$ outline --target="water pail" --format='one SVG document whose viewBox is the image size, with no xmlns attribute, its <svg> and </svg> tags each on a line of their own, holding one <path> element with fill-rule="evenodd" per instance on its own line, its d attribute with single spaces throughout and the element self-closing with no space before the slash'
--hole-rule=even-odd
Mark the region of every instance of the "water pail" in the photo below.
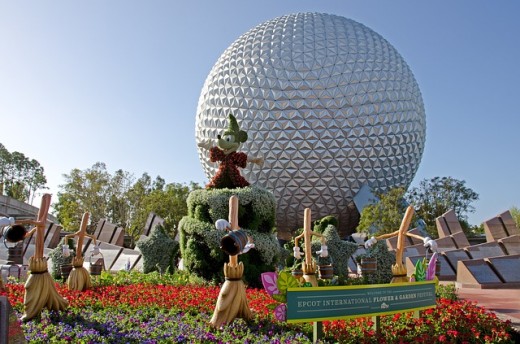
<svg viewBox="0 0 520 344">
<path fill-rule="evenodd" d="M 361 274 L 364 275 L 368 275 L 376 273 L 377 269 L 377 260 L 374 258 L 363 258 L 360 263 L 361 269 Z"/>
<path fill-rule="evenodd" d="M 247 235 L 245 231 L 241 230 L 233 230 L 226 235 L 222 238 L 220 244 L 221 244 L 220 248 L 227 254 L 231 256 L 239 254 L 243 250 L 246 245 L 248 241 Z"/>
<path fill-rule="evenodd" d="M 101 275 L 101 273 L 104 268 L 104 258 L 94 257 L 91 255 L 89 259 L 89 271 L 91 275 Z M 93 257 L 96 260 L 94 261 L 93 262 Z"/>
<path fill-rule="evenodd" d="M 12 263 L 13 264 L 17 264 L 22 265 L 23 263 L 23 248 L 20 244 L 13 247 L 8 247 L 8 255 L 7 260 L 8 264 Z"/>
<path fill-rule="evenodd" d="M 333 277 L 333 266 L 331 265 L 320 265 L 318 266 L 319 278 L 322 279 L 332 279 Z"/>
<path fill-rule="evenodd" d="M 7 242 L 15 243 L 20 241 L 23 240 L 27 232 L 27 231 L 25 227 L 21 225 L 14 225 L 10 226 L 4 227 L 3 234 L 4 237 Z"/>
</svg>

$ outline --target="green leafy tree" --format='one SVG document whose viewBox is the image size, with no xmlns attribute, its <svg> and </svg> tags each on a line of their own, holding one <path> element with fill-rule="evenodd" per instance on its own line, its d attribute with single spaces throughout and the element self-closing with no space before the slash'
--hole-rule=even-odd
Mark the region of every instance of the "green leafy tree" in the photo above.
<svg viewBox="0 0 520 344">
<path fill-rule="evenodd" d="M 129 205 L 131 214 L 132 222 L 130 226 L 126 228 L 126 234 L 127 234 L 137 239 L 139 235 L 144 227 L 145 222 L 148 215 L 143 215 L 140 210 L 143 206 L 143 202 L 145 198 L 152 190 L 152 181 L 150 176 L 145 172 L 131 187 L 126 194 L 126 199 Z"/>
<path fill-rule="evenodd" d="M 135 179 L 131 173 L 118 169 L 112 177 L 111 177 L 108 191 L 109 195 L 107 207 L 107 217 L 111 219 L 111 222 L 127 229 L 132 221 L 133 211 L 130 200 L 128 197 L 134 183 Z"/>
<path fill-rule="evenodd" d="M 10 155 L 9 151 L 6 149 L 4 145 L 0 143 L 0 195 L 4 195 L 4 189 L 5 181 L 7 173 L 7 166 L 9 161 Z"/>
<path fill-rule="evenodd" d="M 137 240 L 144 227 L 148 215 L 141 211 L 144 206 L 144 201 L 153 189 L 151 177 L 145 172 L 131 187 L 126 194 L 126 199 L 129 205 L 131 214 L 131 224 L 126 229 L 126 234 L 131 236 L 135 240 Z M 162 180 L 158 175 L 157 179 Z"/>
<path fill-rule="evenodd" d="M 44 168 L 40 165 L 38 161 L 31 159 L 28 163 L 28 168 L 25 174 L 25 178 L 27 191 L 28 195 L 28 202 L 32 204 L 35 195 L 37 190 L 42 189 L 46 189 L 45 185 L 46 185 L 47 181 L 44 172 Z"/>
<path fill-rule="evenodd" d="M 177 225 L 182 218 L 187 215 L 187 198 L 190 192 L 201 188 L 198 184 L 191 182 L 189 185 L 177 183 L 172 183 L 166 184 L 159 178 L 153 183 L 154 187 L 150 193 L 146 194 L 142 200 L 141 205 L 136 211 L 136 215 L 132 227 L 132 233 L 139 233 L 144 227 L 147 218 L 150 212 L 153 212 L 165 220 L 164 229 L 170 236 L 174 237 L 177 231 Z"/>
<path fill-rule="evenodd" d="M 467 214 L 474 211 L 473 202 L 479 199 L 479 195 L 470 188 L 466 187 L 465 181 L 455 179 L 451 177 L 436 177 L 429 179 L 425 179 L 420 182 L 418 187 L 411 188 L 406 195 L 407 201 L 414 206 L 417 215 L 425 221 L 428 232 L 432 238 L 438 237 L 435 223 L 435 219 L 449 210 L 453 209 L 457 216 L 464 230 L 467 234 L 471 234 L 469 227 Z"/>
<path fill-rule="evenodd" d="M 512 216 L 516 223 L 517 227 L 519 227 L 520 229 L 520 209 L 518 207 L 514 206 L 512 208 L 511 206 L 510 212 Z"/>
<path fill-rule="evenodd" d="M 172 237 L 181 218 L 187 214 L 187 207 L 186 200 L 190 191 L 201 188 L 193 182 L 189 186 L 175 183 L 167 184 L 159 175 L 153 182 L 149 175 L 145 173 L 137 180 L 129 173 L 118 169 L 112 176 L 106 169 L 106 164 L 98 162 L 90 168 L 85 170 L 73 169 L 70 173 L 64 175 L 65 181 L 57 195 L 59 200 L 53 205 L 60 223 L 68 230 L 76 230 L 79 226 L 84 212 L 90 212 L 91 226 L 94 227 L 100 219 L 105 218 L 110 222 L 124 228 L 127 233 L 137 239 L 143 228 L 150 212 L 154 212 L 165 220 L 164 228 Z"/>
<path fill-rule="evenodd" d="M 47 181 L 44 174 L 44 170 L 37 160 L 26 157 L 23 153 L 17 152 L 10 152 L 0 143 L 0 194 L 4 194 L 24 202 L 32 203 L 37 190 L 46 188 L 45 185 Z"/>
<path fill-rule="evenodd" d="M 28 200 L 28 195 L 26 191 L 25 184 L 26 178 L 24 178 L 27 168 L 27 159 L 23 153 L 17 152 L 12 152 L 9 159 L 7 173 L 8 173 L 5 186 L 5 191 L 7 196 L 12 197 L 21 201 L 25 201 Z"/>
<path fill-rule="evenodd" d="M 78 169 L 74 169 L 68 174 L 64 174 L 65 183 L 59 186 L 60 190 L 57 194 L 59 200 L 54 205 L 58 219 L 65 229 L 72 230 L 77 230 L 80 225 L 83 213 L 88 211 L 90 214 L 91 224 L 96 224 L 99 220 L 108 216 L 108 205 L 107 200 L 110 200 L 111 175 L 107 172 L 105 163 L 97 162 L 90 168 L 83 171 Z"/>
<path fill-rule="evenodd" d="M 357 232 L 369 233 L 375 236 L 393 232 L 399 228 L 406 209 L 406 204 L 403 198 L 405 193 L 405 189 L 400 187 L 389 190 L 387 193 L 381 193 L 376 195 L 378 199 L 372 204 L 367 206 L 361 211 L 360 222 L 357 228 Z"/>
</svg>

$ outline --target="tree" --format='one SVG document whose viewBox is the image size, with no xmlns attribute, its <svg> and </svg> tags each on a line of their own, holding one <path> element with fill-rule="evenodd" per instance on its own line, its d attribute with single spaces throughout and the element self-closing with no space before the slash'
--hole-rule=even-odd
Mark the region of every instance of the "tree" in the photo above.
<svg viewBox="0 0 520 344">
<path fill-rule="evenodd" d="M 120 169 L 115 172 L 115 175 L 111 177 L 108 190 L 109 195 L 107 207 L 107 217 L 111 219 L 113 223 L 124 228 L 128 228 L 132 219 L 133 213 L 130 201 L 128 198 L 128 194 L 131 189 L 135 179 L 132 174 L 131 174 Z"/>
<path fill-rule="evenodd" d="M 404 188 L 399 187 L 390 190 L 386 193 L 381 193 L 376 195 L 379 200 L 372 204 L 367 206 L 361 211 L 360 222 L 357 228 L 357 231 L 377 236 L 379 235 L 393 232 L 399 228 L 407 206 L 403 198 L 405 193 Z"/>
<path fill-rule="evenodd" d="M 28 158 L 22 153 L 16 151 L 11 153 L 0 143 L 0 194 L 4 194 L 24 202 L 32 203 L 37 189 L 46 189 L 45 185 L 47 181 L 44 174 L 44 170 L 37 160 Z"/>
<path fill-rule="evenodd" d="M 38 161 L 33 159 L 28 162 L 28 168 L 26 172 L 26 185 L 28 193 L 28 202 L 32 204 L 35 195 L 37 190 L 42 189 L 46 189 L 45 185 L 47 182 L 46 178 L 44 174 L 44 168 L 40 165 Z"/>
<path fill-rule="evenodd" d="M 520 228 L 520 210 L 518 207 L 514 206 L 512 208 L 511 206 L 510 212 L 518 228 Z"/>
<path fill-rule="evenodd" d="M 417 215 L 425 221 L 428 233 L 434 238 L 438 237 L 435 223 L 435 219 L 449 210 L 453 209 L 457 216 L 465 232 L 469 231 L 468 219 L 467 214 L 475 211 L 471 203 L 479 199 L 478 194 L 471 189 L 465 186 L 465 181 L 458 180 L 451 177 L 435 177 L 430 179 L 425 179 L 420 182 L 419 187 L 411 188 L 406 195 L 407 201 L 414 206 Z"/>
<path fill-rule="evenodd" d="M 17 152 L 12 152 L 10 155 L 7 166 L 7 177 L 5 185 L 5 191 L 7 196 L 12 197 L 21 201 L 25 201 L 28 200 L 28 195 L 26 194 L 25 181 L 24 175 L 27 168 L 27 159 L 23 153 Z"/>
<path fill-rule="evenodd" d="M 9 162 L 10 158 L 10 154 L 3 144 L 0 143 L 0 195 L 4 195 L 4 188 L 7 172 Z"/>
<path fill-rule="evenodd" d="M 88 169 L 84 170 L 74 169 L 68 174 L 64 175 L 66 182 L 59 186 L 61 190 L 57 193 L 58 201 L 54 205 L 59 221 L 66 230 L 73 230 L 78 229 L 84 212 L 90 212 L 91 224 L 95 226 L 100 219 L 105 218 L 110 222 L 124 228 L 127 234 L 137 238 L 143 229 L 150 212 L 154 212 L 165 220 L 165 228 L 172 236 L 175 232 L 177 225 L 181 218 L 187 214 L 187 206 L 186 202 L 188 195 L 191 191 L 201 187 L 192 182 L 189 186 L 175 183 L 166 184 L 165 180 L 159 176 L 153 181 L 146 172 L 136 181 L 132 174 L 122 170 L 118 170 L 112 175 L 107 171 L 104 163 L 98 162 Z"/>
<path fill-rule="evenodd" d="M 191 191 L 202 188 L 197 184 L 192 182 L 188 185 L 177 183 L 170 183 L 165 185 L 159 181 L 163 179 L 159 177 L 153 185 L 163 187 L 154 189 L 142 199 L 141 205 L 137 210 L 131 229 L 132 233 L 139 233 L 144 227 L 149 213 L 153 212 L 165 220 L 164 229 L 170 236 L 174 237 L 176 233 L 178 224 L 182 217 L 187 216 L 187 197 Z"/>
<path fill-rule="evenodd" d="M 89 169 L 82 171 L 78 169 L 74 169 L 68 174 L 63 175 L 66 181 L 65 184 L 59 186 L 62 191 L 57 192 L 58 202 L 53 205 L 57 213 L 57 217 L 64 228 L 70 230 L 75 230 L 79 228 L 83 213 L 89 211 L 91 222 L 93 225 L 103 218 L 107 218 L 108 214 L 107 210 L 108 206 L 107 200 L 110 200 L 110 186 L 111 176 L 106 170 L 105 164 L 98 162 Z"/>
</svg>

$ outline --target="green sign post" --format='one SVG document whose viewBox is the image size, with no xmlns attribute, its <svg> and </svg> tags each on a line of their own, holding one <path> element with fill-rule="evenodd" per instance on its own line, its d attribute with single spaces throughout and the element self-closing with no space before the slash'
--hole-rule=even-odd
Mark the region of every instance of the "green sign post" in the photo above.
<svg viewBox="0 0 520 344">
<path fill-rule="evenodd" d="M 291 323 L 343 319 L 357 317 L 364 317 L 414 311 L 436 307 L 435 281 L 422 282 L 366 285 L 330 287 L 288 288 L 287 293 L 287 322 Z"/>
</svg>

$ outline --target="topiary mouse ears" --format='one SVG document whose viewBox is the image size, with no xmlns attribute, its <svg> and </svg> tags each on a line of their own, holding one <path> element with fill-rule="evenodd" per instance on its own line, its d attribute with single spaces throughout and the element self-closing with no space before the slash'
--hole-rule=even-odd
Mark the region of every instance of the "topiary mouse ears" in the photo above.
<svg viewBox="0 0 520 344">
<path fill-rule="evenodd" d="M 229 114 L 229 120 L 228 118 L 229 123 L 228 127 L 224 133 L 224 135 L 232 135 L 235 137 L 235 141 L 241 143 L 243 143 L 247 141 L 248 137 L 247 132 L 240 129 L 237 122 L 236 118 L 231 114 Z"/>
</svg>

